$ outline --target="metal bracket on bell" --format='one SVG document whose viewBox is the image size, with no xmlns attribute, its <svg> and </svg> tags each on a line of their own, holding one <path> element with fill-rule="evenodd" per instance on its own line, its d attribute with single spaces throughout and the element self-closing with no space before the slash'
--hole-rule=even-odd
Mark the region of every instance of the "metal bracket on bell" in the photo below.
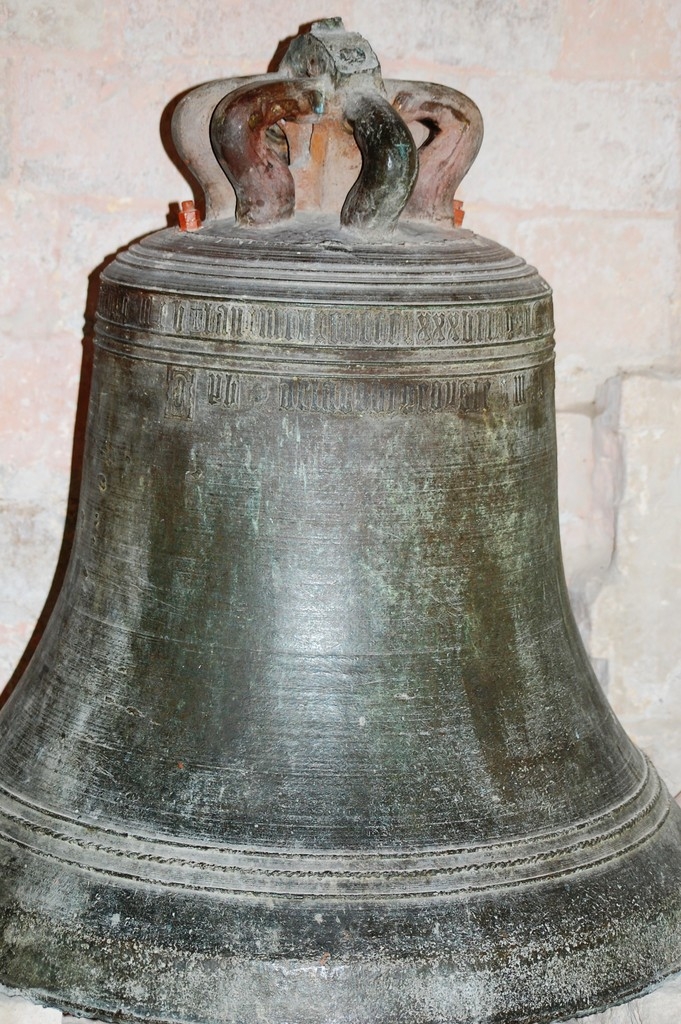
<svg viewBox="0 0 681 1024">
<path fill-rule="evenodd" d="M 407 218 L 452 224 L 455 191 L 477 155 L 483 136 L 482 118 L 476 104 L 458 91 L 429 83 L 383 80 L 378 59 L 366 39 L 346 31 L 340 18 L 313 23 L 312 29 L 293 39 L 276 74 L 243 79 L 227 79 L 209 83 L 189 92 L 177 106 L 171 128 L 178 153 L 204 190 L 206 222 L 231 216 L 235 206 L 228 181 L 236 196 L 235 220 L 242 225 L 269 225 L 292 217 L 296 207 L 295 183 L 280 136 L 290 122 L 316 124 L 330 118 L 351 129 L 362 158 L 361 172 L 344 201 L 339 219 L 344 226 L 389 233 L 403 212 Z M 420 124 L 427 136 L 417 149 L 410 127 Z"/>
</svg>

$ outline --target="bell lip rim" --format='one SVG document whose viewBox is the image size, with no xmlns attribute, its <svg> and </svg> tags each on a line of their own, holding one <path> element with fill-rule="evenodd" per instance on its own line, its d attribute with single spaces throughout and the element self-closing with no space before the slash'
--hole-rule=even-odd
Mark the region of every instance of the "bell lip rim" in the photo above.
<svg viewBox="0 0 681 1024">
<path fill-rule="evenodd" d="M 642 998 L 661 988 L 673 977 L 681 974 L 681 953 L 676 959 L 657 969 L 656 975 L 652 980 L 638 981 L 625 987 L 617 989 L 615 993 L 597 1001 L 580 1000 L 581 1006 L 550 1010 L 529 1010 L 524 1018 L 516 1018 L 516 1024 L 568 1024 L 575 1019 L 580 1019 L 608 1011 L 636 999 Z M 84 1024 L 115 1024 L 120 1021 L 130 1024 L 191 1024 L 190 1019 L 169 1015 L 157 1016 L 143 1015 L 120 1008 L 110 1010 L 94 1004 L 77 1002 L 59 997 L 52 997 L 46 989 L 13 987 L 0 980 L 0 994 L 12 998 L 21 998 L 38 1007 L 57 1010 L 65 1014 L 84 1019 Z M 276 970 L 277 965 L 275 961 L 270 966 Z M 320 964 L 321 971 L 326 969 Z M 487 1023 L 481 1018 L 482 1024 Z"/>
</svg>

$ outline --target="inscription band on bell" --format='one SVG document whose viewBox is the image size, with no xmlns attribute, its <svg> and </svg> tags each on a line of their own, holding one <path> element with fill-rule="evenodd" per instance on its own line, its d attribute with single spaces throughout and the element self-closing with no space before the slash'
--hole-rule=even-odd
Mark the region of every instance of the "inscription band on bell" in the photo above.
<svg viewBox="0 0 681 1024">
<path fill-rule="evenodd" d="M 314 345 L 388 347 L 429 347 L 483 344 L 504 341 L 513 342 L 552 335 L 553 321 L 550 296 L 500 305 L 469 305 L 423 308 L 402 307 L 391 309 L 363 305 L 339 306 L 291 305 L 167 297 L 153 293 L 120 289 L 116 286 L 103 284 L 99 317 L 115 324 L 157 331 L 165 335 L 220 340 L 297 344 Z"/>
</svg>

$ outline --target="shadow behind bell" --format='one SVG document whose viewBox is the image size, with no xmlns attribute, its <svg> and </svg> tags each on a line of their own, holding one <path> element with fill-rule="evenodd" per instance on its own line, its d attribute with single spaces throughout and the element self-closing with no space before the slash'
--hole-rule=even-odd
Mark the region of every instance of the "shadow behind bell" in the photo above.
<svg viewBox="0 0 681 1024">
<path fill-rule="evenodd" d="M 102 277 L 85 470 L 75 545 L 63 590 L 40 646 L 0 718 L 0 982 L 35 999 L 102 1020 L 245 1022 L 545 1022 L 600 1008 L 639 992 L 680 966 L 681 813 L 614 717 L 594 678 L 568 606 L 558 539 L 551 292 L 534 270 L 505 248 L 450 225 L 454 192 L 479 148 L 483 130 L 477 107 L 456 91 L 421 83 L 384 81 L 367 42 L 330 19 L 294 40 L 277 75 L 210 83 L 188 94 L 174 116 L 177 148 L 206 192 L 206 222 L 199 230 L 161 230 L 119 256 Z M 324 212 L 343 185 L 336 168 L 356 145 L 364 162 L 338 218 Z M 312 207 L 296 213 L 293 170 Z M 427 132 L 418 155 L 408 126 Z"/>
</svg>

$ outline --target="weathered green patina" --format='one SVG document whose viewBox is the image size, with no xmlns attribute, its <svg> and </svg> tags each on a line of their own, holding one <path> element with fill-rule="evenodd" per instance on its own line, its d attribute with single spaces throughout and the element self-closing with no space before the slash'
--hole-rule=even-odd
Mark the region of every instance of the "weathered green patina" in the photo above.
<svg viewBox="0 0 681 1024">
<path fill-rule="evenodd" d="M 558 534 L 553 386 L 553 325 L 550 289 L 534 270 L 501 246 L 443 222 L 455 189 L 481 141 L 481 124 L 471 100 L 439 87 L 382 82 L 370 48 L 326 22 L 295 43 L 277 78 L 203 86 L 178 113 L 179 148 L 207 187 L 207 223 L 198 231 L 164 230 L 122 253 L 102 275 L 85 470 L 75 545 L 63 592 L 32 663 L 0 715 L 0 982 L 50 1004 L 103 1020 L 267 1024 L 537 1024 L 585 1013 L 644 990 L 681 964 L 681 812 L 618 724 L 592 673 L 568 605 Z M 340 224 L 323 212 L 292 215 L 293 180 L 280 139 L 268 135 L 279 110 L 318 129 L 329 117 L 354 130 L 366 163 Z M 206 132 L 211 121 L 215 147 L 238 192 L 237 220 L 227 218 Z M 428 129 L 415 180 L 416 148 L 397 110 Z M 246 134 L 257 175 L 232 155 Z M 190 109 L 207 138 L 184 131 Z"/>
</svg>

